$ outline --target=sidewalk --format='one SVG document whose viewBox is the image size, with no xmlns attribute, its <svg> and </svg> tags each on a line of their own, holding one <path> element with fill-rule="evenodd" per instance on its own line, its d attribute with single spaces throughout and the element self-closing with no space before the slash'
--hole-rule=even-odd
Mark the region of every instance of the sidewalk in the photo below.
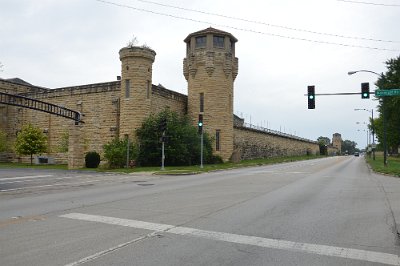
<svg viewBox="0 0 400 266">
<path fill-rule="evenodd" d="M 380 183 L 381 184 L 391 208 L 395 221 L 395 222 L 397 233 L 400 238 L 400 178 L 391 176 L 376 174 L 378 173 L 372 173 L 377 179 Z"/>
</svg>

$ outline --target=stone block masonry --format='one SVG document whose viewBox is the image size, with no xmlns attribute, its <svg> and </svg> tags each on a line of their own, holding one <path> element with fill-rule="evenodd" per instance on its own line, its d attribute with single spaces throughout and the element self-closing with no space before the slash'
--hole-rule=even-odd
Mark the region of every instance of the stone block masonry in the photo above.
<svg viewBox="0 0 400 266">
<path fill-rule="evenodd" d="M 279 135 L 245 127 L 234 127 L 234 157 L 239 158 L 242 160 L 260 158 L 278 157 L 287 156 L 297 156 L 310 154 L 315 155 L 319 154 L 319 146 L 317 142 L 303 140 L 299 138 L 292 138 L 288 136 Z"/>
<path fill-rule="evenodd" d="M 150 115 L 158 113 L 166 109 L 188 116 L 196 127 L 199 115 L 203 115 L 204 129 L 215 140 L 213 147 L 214 154 L 219 155 L 226 161 L 230 159 L 238 160 L 280 156 L 314 154 L 320 153 L 318 143 L 292 136 L 276 134 L 243 127 L 243 120 L 233 116 L 234 90 L 234 82 L 238 74 L 238 59 L 235 55 L 237 39 L 231 34 L 214 28 L 208 28 L 190 34 L 185 38 L 186 56 L 183 60 L 183 74 L 188 83 L 188 96 L 167 89 L 160 85 L 152 85 L 152 71 L 156 52 L 147 47 L 125 47 L 119 50 L 119 58 L 121 62 L 121 80 L 115 81 L 54 89 L 34 86 L 18 78 L 8 80 L 0 79 L 0 91 L 12 94 L 17 94 L 47 102 L 81 112 L 84 123 L 77 128 L 73 121 L 46 113 L 0 103 L 0 130 L 6 132 L 8 142 L 12 144 L 24 124 L 30 123 L 42 129 L 47 136 L 49 149 L 47 156 L 53 157 L 56 163 L 64 163 L 68 161 L 72 169 L 82 167 L 85 152 L 95 151 L 103 155 L 103 146 L 115 138 L 123 138 L 127 136 L 134 141 L 135 132 Z M 8 153 L 0 156 L 0 160 L 15 160 L 23 161 L 28 158 L 13 156 Z M 340 134 L 336 133 L 335 144 L 340 149 Z M 68 146 L 69 154 L 65 153 Z"/>
</svg>

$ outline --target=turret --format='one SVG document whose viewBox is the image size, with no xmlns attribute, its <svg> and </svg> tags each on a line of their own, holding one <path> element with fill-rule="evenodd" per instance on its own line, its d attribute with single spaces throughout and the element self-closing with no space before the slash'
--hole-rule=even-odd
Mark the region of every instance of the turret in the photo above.
<svg viewBox="0 0 400 266">
<path fill-rule="evenodd" d="M 188 113 L 194 125 L 196 126 L 199 115 L 203 115 L 204 129 L 214 140 L 213 150 L 216 154 L 221 156 L 225 161 L 230 159 L 233 151 L 233 113 L 234 81 L 238 73 L 238 60 L 235 56 L 235 44 L 237 40 L 232 34 L 212 28 L 207 29 L 190 34 L 187 37 L 184 41 L 186 44 L 186 57 L 183 62 L 183 73 L 188 83 Z"/>
<path fill-rule="evenodd" d="M 141 127 L 141 126 L 144 121 L 150 114 L 152 91 L 152 65 L 155 59 L 156 52 L 146 47 L 138 47 L 134 46 L 122 48 L 119 52 L 122 68 L 121 73 L 120 115 L 120 137 L 129 136 L 133 136 L 135 130 Z"/>
</svg>

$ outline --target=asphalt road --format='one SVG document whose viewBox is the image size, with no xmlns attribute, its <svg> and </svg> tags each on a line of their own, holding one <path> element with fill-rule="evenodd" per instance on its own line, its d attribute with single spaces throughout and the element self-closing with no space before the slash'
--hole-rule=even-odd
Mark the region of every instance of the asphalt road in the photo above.
<svg viewBox="0 0 400 266">
<path fill-rule="evenodd" d="M 0 169 L 0 265 L 272 265 L 400 265 L 400 243 L 396 228 L 396 217 L 400 217 L 400 179 L 372 174 L 362 158 L 347 156 L 225 171 L 189 176 L 154 176 L 147 174 L 124 175 L 87 172 L 49 171 Z"/>
</svg>

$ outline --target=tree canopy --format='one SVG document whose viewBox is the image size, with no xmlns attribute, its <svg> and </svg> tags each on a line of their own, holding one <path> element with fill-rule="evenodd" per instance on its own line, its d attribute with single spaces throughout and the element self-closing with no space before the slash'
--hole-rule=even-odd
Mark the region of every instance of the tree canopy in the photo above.
<svg viewBox="0 0 400 266">
<path fill-rule="evenodd" d="M 387 141 L 387 146 L 393 153 L 397 153 L 398 148 L 400 144 L 400 96 L 390 96 L 388 97 L 380 97 L 379 100 L 378 111 L 381 115 L 376 119 L 374 119 L 374 124 L 375 132 L 379 140 L 380 144 L 382 144 L 384 139 L 383 118 L 384 115 L 386 119 Z M 391 59 L 386 62 L 387 72 L 381 75 L 375 85 L 380 89 L 389 90 L 396 89 L 400 89 L 400 55 L 398 58 Z"/>
<path fill-rule="evenodd" d="M 47 138 L 40 128 L 34 126 L 30 124 L 24 126 L 20 132 L 18 133 L 15 145 L 15 149 L 18 154 L 26 155 L 30 155 L 31 165 L 32 163 L 34 153 L 35 154 L 39 154 L 47 151 Z"/>
<path fill-rule="evenodd" d="M 162 136 L 162 131 L 158 128 L 163 119 L 167 119 L 167 126 L 166 131 L 167 141 L 165 144 L 165 164 L 173 166 L 180 165 L 194 165 L 200 163 L 200 137 L 197 132 L 197 128 L 192 125 L 187 116 L 179 116 L 177 113 L 166 110 L 156 115 L 151 115 L 136 132 L 139 149 L 137 161 L 141 166 L 150 166 L 161 165 L 161 149 L 162 145 L 160 140 Z M 212 152 L 211 141 L 207 134 L 204 134 L 204 152 L 203 154 L 204 162 L 209 162 L 212 158 Z"/>
<path fill-rule="evenodd" d="M 349 140 L 345 140 L 343 141 L 342 142 L 341 149 L 341 153 L 344 154 L 348 153 L 349 154 L 354 154 L 355 152 L 359 152 L 359 149 L 356 148 L 357 144 L 356 142 Z"/>
</svg>

